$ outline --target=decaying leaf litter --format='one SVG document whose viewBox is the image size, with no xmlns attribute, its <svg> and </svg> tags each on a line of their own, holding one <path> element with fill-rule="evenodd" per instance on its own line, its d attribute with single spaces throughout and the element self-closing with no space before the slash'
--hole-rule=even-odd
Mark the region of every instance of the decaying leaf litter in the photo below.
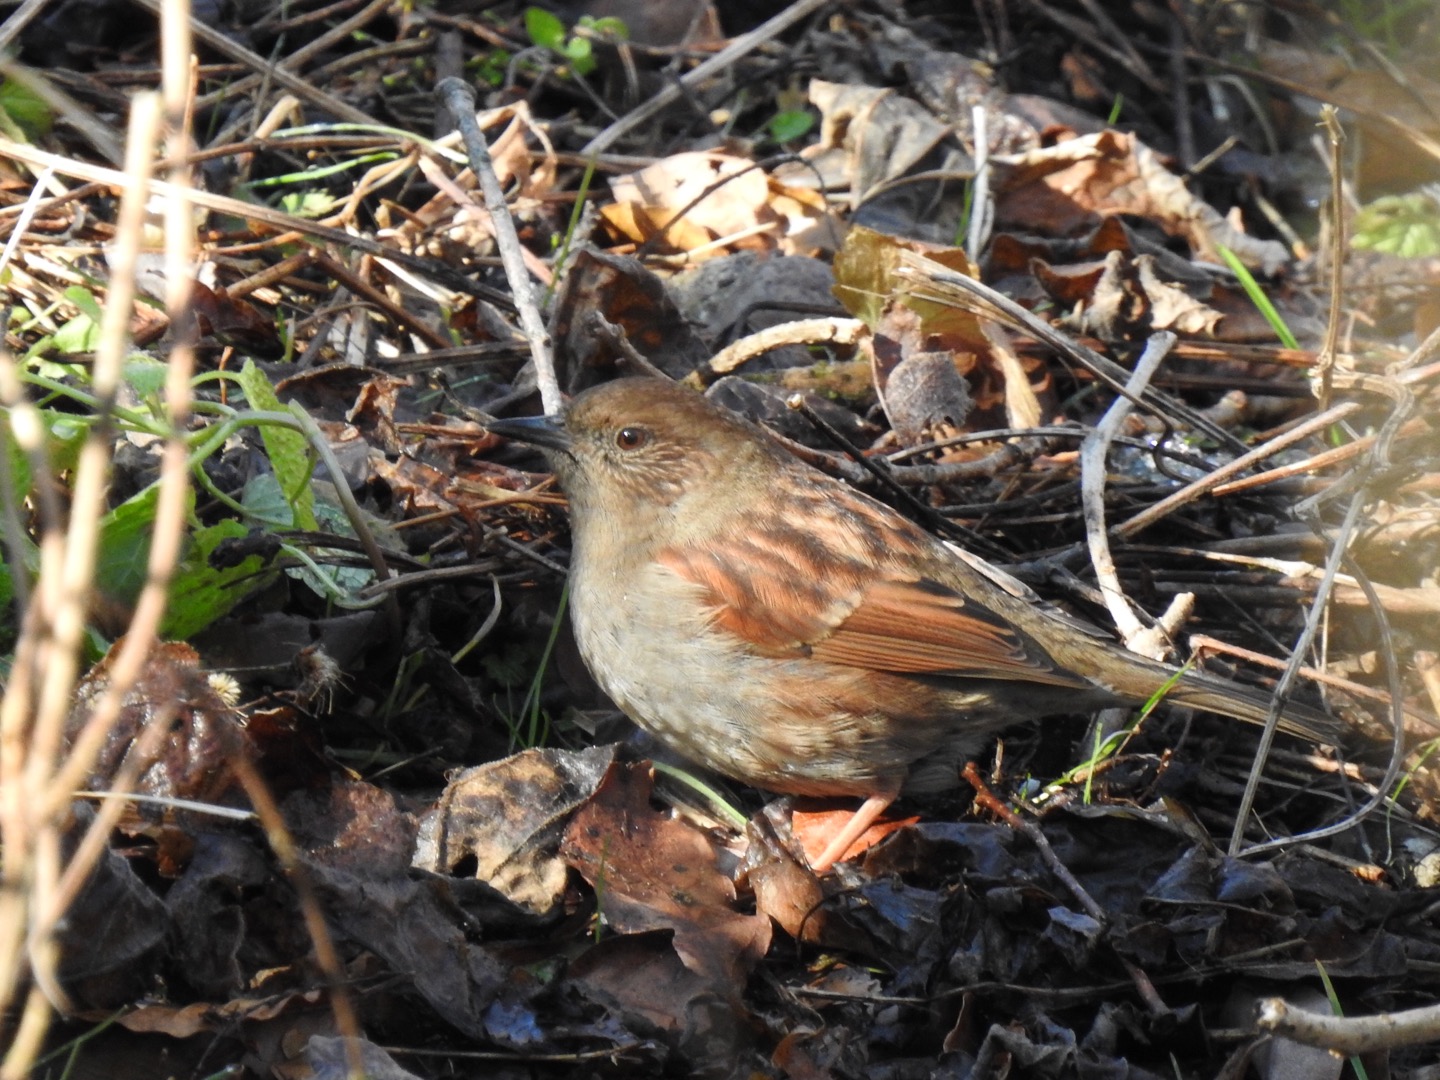
<svg viewBox="0 0 1440 1080">
<path fill-rule="evenodd" d="M 1119 11 L 800 4 L 712 12 L 681 4 L 435 12 L 377 3 L 195 17 L 193 293 L 165 311 L 175 285 L 119 170 L 132 96 L 157 80 L 157 25 L 122 4 L 35 4 L 0 28 L 21 50 L 6 72 L 7 523 L 10 659 L 1 779 L 9 925 L 0 942 L 10 1075 L 24 1075 L 29 1019 L 50 999 L 63 1009 L 38 1076 L 89 1063 L 190 1075 L 648 1074 L 868 1076 L 1432 1075 L 1434 1032 L 1346 1058 L 1256 1033 L 1255 1002 L 1278 994 L 1298 1008 L 1360 1016 L 1432 1005 L 1438 951 L 1433 915 L 1436 673 L 1435 358 L 1437 88 L 1420 63 L 1440 30 L 1429 11 L 1247 15 L 1157 8 L 1123 31 Z M 482 419 L 540 407 L 514 287 L 500 270 L 493 222 L 433 90 L 445 75 L 469 80 L 567 392 L 651 366 L 769 424 L 807 459 L 863 485 L 1072 610 L 1153 648 L 1155 615 L 1184 657 L 1201 634 L 1207 667 L 1289 682 L 1345 722 L 1340 752 L 1279 741 L 1258 760 L 1253 734 L 1159 709 L 1132 735 L 1092 734 L 1082 719 L 1008 733 L 972 774 L 978 794 L 906 804 L 881 841 L 822 881 L 804 868 L 837 812 L 719 786 L 718 799 L 674 777 L 685 766 L 627 733 L 583 671 L 564 625 L 565 504 L 534 458 L 487 435 Z M 48 550 L 96 447 L 111 471 L 95 526 L 95 580 L 73 706 L 30 689 L 54 638 Z M 146 562 L 165 534 L 162 454 L 180 354 L 194 355 L 189 479 L 164 616 L 145 624 Z M 1346 243 L 1336 245 L 1320 101 L 1341 107 Z M 1124 418 L 1111 406 L 1148 343 L 1159 365 Z M 106 313 L 129 338 L 107 410 Z M 1390 764 L 1387 695 L 1399 693 L 1406 755 Z M 127 628 L 145 660 L 131 689 L 124 649 L 98 659 Z M 1315 618 L 1298 679 L 1281 671 L 1312 609 Z M 123 780 L 147 799 L 71 801 Z M 1328 296 L 1340 251 L 1339 314 Z"/>
</svg>

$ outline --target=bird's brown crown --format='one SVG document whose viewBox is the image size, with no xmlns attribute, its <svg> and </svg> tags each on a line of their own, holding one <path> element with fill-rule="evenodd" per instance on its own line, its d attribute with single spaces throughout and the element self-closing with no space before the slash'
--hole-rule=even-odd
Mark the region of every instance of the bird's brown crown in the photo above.
<svg viewBox="0 0 1440 1080">
<path fill-rule="evenodd" d="M 590 496 L 612 505 L 622 499 L 661 504 L 673 503 L 692 490 L 724 479 L 727 488 L 742 484 L 764 463 L 772 468 L 778 457 L 758 429 L 692 391 L 660 379 L 634 378 L 603 384 L 576 397 L 564 412 L 564 427 L 571 441 L 568 462 L 555 457 L 556 471 L 573 500 L 588 501 Z"/>
</svg>

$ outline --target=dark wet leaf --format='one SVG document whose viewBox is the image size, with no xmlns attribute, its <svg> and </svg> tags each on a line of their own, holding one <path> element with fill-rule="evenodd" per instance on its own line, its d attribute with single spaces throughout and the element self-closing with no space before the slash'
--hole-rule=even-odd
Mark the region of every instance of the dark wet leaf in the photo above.
<svg viewBox="0 0 1440 1080">
<path fill-rule="evenodd" d="M 769 919 L 736 911 L 735 889 L 729 878 L 720 872 L 711 842 L 695 828 L 653 810 L 648 801 L 652 782 L 648 768 L 612 766 L 602 786 L 567 827 L 561 855 L 595 888 L 597 905 L 607 925 L 626 935 L 668 928 L 674 933 L 674 947 L 684 964 L 718 989 L 738 986 L 768 948 L 771 934 Z"/>
<path fill-rule="evenodd" d="M 635 259 L 585 249 L 576 254 L 558 299 L 553 321 L 558 375 L 567 392 L 574 394 L 612 374 L 619 358 L 595 335 L 588 316 L 594 311 L 623 330 L 628 340 L 650 363 L 674 377 L 683 377 L 709 356 L 710 350 L 682 318 L 660 280 Z"/>
</svg>

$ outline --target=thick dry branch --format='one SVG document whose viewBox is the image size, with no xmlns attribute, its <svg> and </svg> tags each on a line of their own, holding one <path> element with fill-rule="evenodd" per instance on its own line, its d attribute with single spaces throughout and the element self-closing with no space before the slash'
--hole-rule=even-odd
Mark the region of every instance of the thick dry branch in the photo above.
<svg viewBox="0 0 1440 1080">
<path fill-rule="evenodd" d="M 1258 1003 L 1257 1027 L 1262 1031 L 1282 1035 L 1297 1042 L 1348 1054 L 1361 1053 L 1440 1040 L 1440 1004 L 1394 1013 L 1387 1013 L 1364 1017 L 1345 1017 L 1329 1016 L 1291 1007 L 1283 998 L 1267 998 Z"/>
</svg>

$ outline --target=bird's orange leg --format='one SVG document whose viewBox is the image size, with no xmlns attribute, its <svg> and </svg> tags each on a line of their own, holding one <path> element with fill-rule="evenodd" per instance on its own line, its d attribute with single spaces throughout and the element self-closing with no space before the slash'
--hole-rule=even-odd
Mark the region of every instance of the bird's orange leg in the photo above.
<svg viewBox="0 0 1440 1080">
<path fill-rule="evenodd" d="M 900 784 L 896 783 L 891 789 L 868 797 L 843 828 L 812 863 L 812 870 L 818 874 L 828 871 L 836 862 L 841 861 L 846 852 L 876 821 L 898 796 Z"/>
</svg>

